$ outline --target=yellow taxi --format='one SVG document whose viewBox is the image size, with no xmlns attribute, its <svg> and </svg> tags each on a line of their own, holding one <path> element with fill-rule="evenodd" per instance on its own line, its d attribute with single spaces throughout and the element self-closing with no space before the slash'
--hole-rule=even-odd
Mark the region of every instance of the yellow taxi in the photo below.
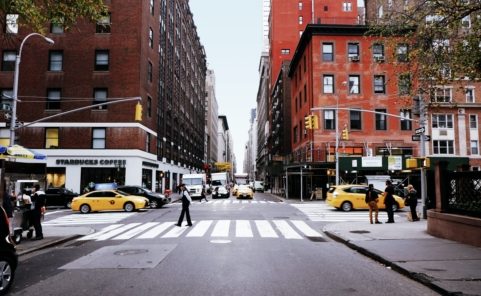
<svg viewBox="0 0 481 296">
<path fill-rule="evenodd" d="M 96 190 L 73 198 L 71 207 L 73 211 L 80 211 L 80 213 L 86 213 L 100 211 L 123 210 L 127 212 L 131 212 L 140 209 L 147 208 L 149 205 L 149 201 L 147 198 L 140 196 L 130 195 L 119 190 Z"/>
<path fill-rule="evenodd" d="M 236 193 L 237 199 L 242 198 L 248 198 L 253 199 L 254 193 L 252 189 L 247 185 L 239 185 Z"/>
<path fill-rule="evenodd" d="M 337 209 L 341 209 L 344 211 L 350 211 L 354 209 L 367 209 L 369 208 L 365 201 L 365 195 L 368 189 L 368 185 L 359 184 L 357 185 L 342 185 L 334 186 L 330 187 L 327 193 L 327 198 L 326 200 L 327 204 Z M 396 211 L 399 209 L 404 208 L 404 199 L 394 194 L 395 203 L 393 206 L 393 210 Z M 383 192 L 377 189 L 373 189 L 378 193 L 378 205 L 379 209 L 385 209 Z"/>
</svg>

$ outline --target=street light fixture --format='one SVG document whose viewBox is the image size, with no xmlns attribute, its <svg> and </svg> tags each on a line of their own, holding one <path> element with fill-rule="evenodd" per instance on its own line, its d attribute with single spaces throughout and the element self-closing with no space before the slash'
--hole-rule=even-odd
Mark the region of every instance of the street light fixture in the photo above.
<svg viewBox="0 0 481 296">
<path fill-rule="evenodd" d="M 19 68 L 21 60 L 21 55 L 24 43 L 26 42 L 29 37 L 33 36 L 37 36 L 41 37 L 50 44 L 54 44 L 53 40 L 45 36 L 38 33 L 31 33 L 24 38 L 21 43 L 18 54 L 17 54 L 15 62 L 14 80 L 13 91 L 12 114 L 10 120 L 10 146 L 14 146 L 15 134 L 15 128 L 17 118 L 16 114 L 18 95 Z"/>
</svg>

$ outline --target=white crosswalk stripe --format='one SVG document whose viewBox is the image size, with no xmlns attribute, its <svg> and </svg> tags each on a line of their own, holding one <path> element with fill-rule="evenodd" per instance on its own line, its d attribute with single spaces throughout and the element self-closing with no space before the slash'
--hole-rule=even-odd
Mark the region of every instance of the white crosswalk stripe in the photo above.
<svg viewBox="0 0 481 296">
<path fill-rule="evenodd" d="M 42 222 L 42 225 L 48 226 L 69 225 L 80 225 L 103 224 L 107 224 L 116 223 L 135 214 L 136 213 L 116 212 L 104 212 L 100 213 L 92 213 L 86 214 L 74 213 L 54 219 Z"/>
<path fill-rule="evenodd" d="M 295 207 L 304 213 L 311 221 L 318 222 L 369 222 L 369 211 L 356 211 L 344 212 L 336 209 L 326 204 L 322 203 L 323 204 L 318 203 L 314 204 L 305 203 L 301 204 L 291 204 L 291 206 Z M 379 211 L 378 217 L 380 221 L 387 221 L 387 213 L 384 211 Z M 400 216 L 395 214 L 395 218 Z"/>
<path fill-rule="evenodd" d="M 300 220 L 256 220 L 252 221 L 246 220 L 204 220 L 200 221 L 193 221 L 194 225 L 193 227 L 184 226 L 180 227 L 175 226 L 175 222 L 159 222 L 116 224 L 112 224 L 97 232 L 78 239 L 82 241 L 91 240 L 101 241 L 112 240 L 145 239 L 152 239 L 156 238 L 169 239 L 182 238 L 180 237 L 193 238 L 209 237 L 218 238 L 234 238 L 246 239 L 258 237 L 264 239 L 271 238 L 275 239 L 280 238 L 291 240 L 299 240 L 308 237 L 322 237 L 322 234 L 315 230 L 304 221 Z"/>
</svg>

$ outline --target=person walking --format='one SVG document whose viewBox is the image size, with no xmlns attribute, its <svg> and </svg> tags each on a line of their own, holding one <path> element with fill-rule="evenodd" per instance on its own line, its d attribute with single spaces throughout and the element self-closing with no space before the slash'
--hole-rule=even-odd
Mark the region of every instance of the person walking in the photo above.
<svg viewBox="0 0 481 296">
<path fill-rule="evenodd" d="M 15 196 L 13 192 L 13 191 L 9 193 L 5 191 L 4 194 L 2 202 L 2 205 L 7 215 L 9 222 L 9 227 L 10 235 L 14 234 L 13 233 L 13 228 L 12 221 L 13 217 L 14 209 L 12 202 L 12 198 L 16 197 Z"/>
<path fill-rule="evenodd" d="M 368 189 L 367 193 L 366 191 L 365 202 L 368 204 L 369 208 L 369 212 L 370 224 L 373 224 L 373 211 L 375 216 L 374 223 L 377 224 L 381 224 L 383 223 L 378 220 L 378 213 L 379 211 L 377 203 L 378 203 L 378 194 L 374 189 L 373 184 L 369 184 Z"/>
<path fill-rule="evenodd" d="M 395 223 L 394 219 L 394 215 L 393 206 L 395 202 L 393 195 L 394 193 L 394 186 L 393 188 L 392 183 L 390 180 L 386 180 L 386 187 L 384 191 L 384 203 L 388 217 L 388 221 L 385 223 Z"/>
<path fill-rule="evenodd" d="M 418 221 L 420 220 L 418 216 L 417 215 L 417 210 L 416 212 L 418 199 L 417 192 L 414 188 L 413 185 L 409 184 L 407 187 L 407 195 L 406 200 L 410 208 L 412 222 Z"/>
<path fill-rule="evenodd" d="M 40 185 L 36 184 L 34 187 L 34 192 L 31 197 L 32 200 L 33 208 L 31 212 L 32 222 L 33 225 L 35 230 L 35 236 L 34 240 L 39 240 L 43 239 L 43 234 L 41 222 L 42 212 L 44 210 L 45 202 L 45 192 L 40 189 Z"/>
<path fill-rule="evenodd" d="M 175 226 L 181 227 L 185 214 L 187 221 L 187 226 L 192 226 L 191 218 L 190 217 L 189 207 L 192 202 L 192 200 L 185 186 L 185 184 L 181 184 L 180 186 L 181 190 L 182 208 L 182 209 L 178 222 Z"/>
</svg>

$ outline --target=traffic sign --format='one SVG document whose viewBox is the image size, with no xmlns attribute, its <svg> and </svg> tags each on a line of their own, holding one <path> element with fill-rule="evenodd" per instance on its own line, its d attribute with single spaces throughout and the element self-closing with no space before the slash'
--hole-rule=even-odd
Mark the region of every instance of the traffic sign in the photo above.
<svg viewBox="0 0 481 296">
<path fill-rule="evenodd" d="M 421 141 L 421 136 L 424 136 L 424 141 L 430 141 L 431 139 L 430 135 L 428 135 L 414 134 L 416 135 L 412 135 L 412 141 Z"/>
<path fill-rule="evenodd" d="M 415 129 L 415 134 L 418 135 L 423 134 L 425 131 L 425 127 L 423 127 Z"/>
</svg>

